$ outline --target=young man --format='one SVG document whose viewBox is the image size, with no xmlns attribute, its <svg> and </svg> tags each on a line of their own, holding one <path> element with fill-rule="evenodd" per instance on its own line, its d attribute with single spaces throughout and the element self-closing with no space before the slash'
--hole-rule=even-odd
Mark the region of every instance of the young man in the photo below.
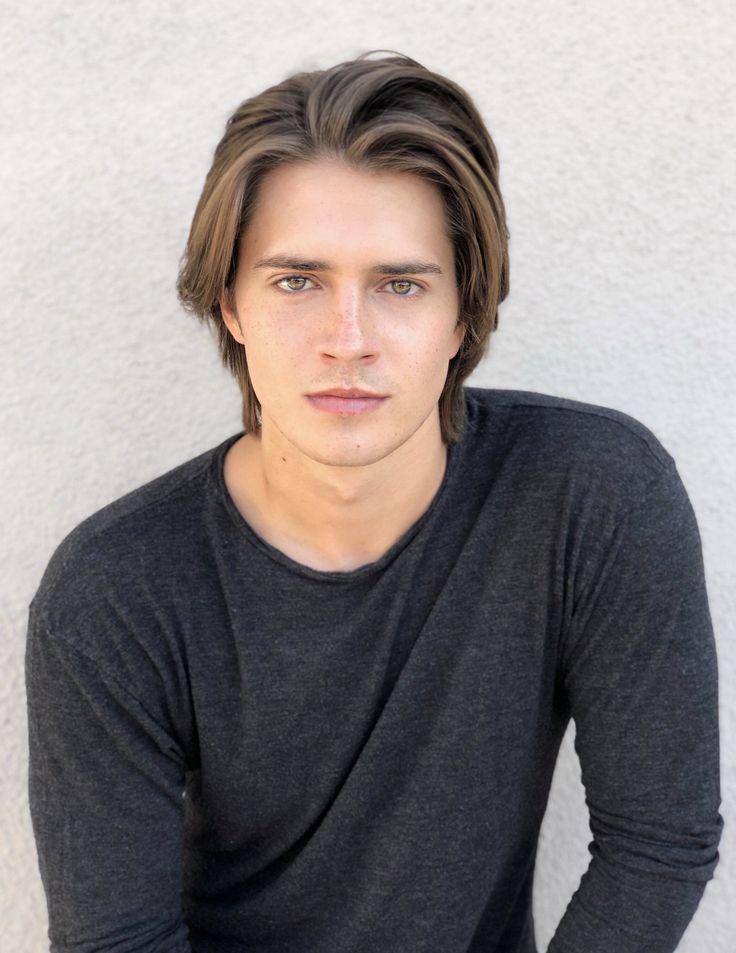
<svg viewBox="0 0 736 953">
<path fill-rule="evenodd" d="M 360 953 L 533 953 L 532 884 L 537 840 L 560 742 L 572 717 L 590 814 L 592 859 L 549 947 L 549 953 L 672 953 L 717 866 L 720 831 L 717 664 L 696 519 L 672 457 L 645 425 L 616 410 L 537 393 L 462 386 L 485 352 L 508 288 L 508 237 L 494 145 L 467 93 L 409 58 L 364 56 L 331 69 L 293 76 L 241 105 L 227 124 L 194 217 L 177 287 L 184 306 L 216 327 L 223 359 L 243 388 L 243 431 L 93 514 L 61 542 L 31 603 L 27 655 L 31 808 L 54 951 Z"/>
</svg>

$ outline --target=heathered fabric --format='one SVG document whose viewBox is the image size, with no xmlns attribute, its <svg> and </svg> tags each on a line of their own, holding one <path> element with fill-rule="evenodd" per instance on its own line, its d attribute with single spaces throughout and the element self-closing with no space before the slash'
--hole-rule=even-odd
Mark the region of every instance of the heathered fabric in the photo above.
<svg viewBox="0 0 736 953">
<path fill-rule="evenodd" d="M 92 514 L 59 544 L 30 605 L 26 663 L 30 753 L 29 796 L 54 953 L 531 953 L 536 950 L 531 904 L 536 845 L 560 742 L 572 717 L 592 828 L 591 861 L 548 949 L 550 953 L 669 953 L 675 949 L 717 864 L 721 829 L 717 665 L 697 521 L 672 457 L 644 424 L 613 409 L 532 392 L 465 387 L 467 418 L 461 442 L 451 448 L 442 486 L 421 518 L 377 561 L 350 571 L 319 571 L 298 563 L 259 537 L 236 509 L 223 481 L 223 455 L 240 433 Z"/>
</svg>

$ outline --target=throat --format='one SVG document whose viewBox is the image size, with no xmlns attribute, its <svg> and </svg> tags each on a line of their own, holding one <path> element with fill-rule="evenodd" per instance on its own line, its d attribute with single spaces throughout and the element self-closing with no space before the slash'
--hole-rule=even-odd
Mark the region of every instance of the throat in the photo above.
<svg viewBox="0 0 736 953">
<path fill-rule="evenodd" d="M 433 501 L 443 481 L 447 463 L 447 450 L 443 443 L 434 467 L 423 473 L 421 481 L 413 484 L 406 479 L 398 486 L 381 486 L 373 490 L 369 497 L 346 502 L 342 494 L 338 499 L 327 487 L 305 487 L 303 480 L 288 480 L 289 494 L 283 494 L 279 484 L 265 478 L 254 436 L 246 434 L 228 449 L 224 463 L 225 484 L 235 506 L 252 531 L 264 541 L 298 563 L 320 571 L 351 571 L 377 561 L 422 517 Z"/>
</svg>

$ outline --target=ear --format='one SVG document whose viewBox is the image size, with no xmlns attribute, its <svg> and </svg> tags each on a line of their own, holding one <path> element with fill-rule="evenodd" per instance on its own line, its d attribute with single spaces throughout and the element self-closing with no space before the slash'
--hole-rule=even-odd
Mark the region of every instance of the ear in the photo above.
<svg viewBox="0 0 736 953">
<path fill-rule="evenodd" d="M 218 301 L 223 319 L 226 326 L 235 340 L 242 344 L 245 343 L 237 315 L 232 306 L 230 300 L 230 296 L 226 289 L 220 296 Z"/>
<path fill-rule="evenodd" d="M 453 333 L 453 339 L 455 347 L 453 352 L 450 357 L 450 359 L 454 358 L 461 348 L 466 332 L 466 328 L 459 320 Z"/>
</svg>

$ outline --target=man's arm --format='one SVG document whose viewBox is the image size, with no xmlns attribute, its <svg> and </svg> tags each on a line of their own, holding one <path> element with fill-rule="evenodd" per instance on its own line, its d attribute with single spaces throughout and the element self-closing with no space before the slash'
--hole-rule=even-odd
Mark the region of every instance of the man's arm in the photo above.
<svg viewBox="0 0 736 953">
<path fill-rule="evenodd" d="M 181 911 L 181 882 L 184 763 L 181 751 L 168 733 L 112 672 L 104 671 L 67 635 L 48 632 L 31 604 L 26 651 L 26 682 L 29 734 L 29 800 L 41 876 L 48 904 L 50 953 L 190 953 L 190 944 Z"/>
<path fill-rule="evenodd" d="M 694 512 L 673 462 L 652 482 L 643 500 L 602 538 L 573 612 L 562 655 L 562 676 L 576 730 L 575 745 L 580 761 L 593 838 L 589 848 L 592 858 L 548 948 L 548 953 L 673 953 L 720 859 L 717 849 L 721 833 L 717 661 L 706 589 L 700 537 Z"/>
</svg>

